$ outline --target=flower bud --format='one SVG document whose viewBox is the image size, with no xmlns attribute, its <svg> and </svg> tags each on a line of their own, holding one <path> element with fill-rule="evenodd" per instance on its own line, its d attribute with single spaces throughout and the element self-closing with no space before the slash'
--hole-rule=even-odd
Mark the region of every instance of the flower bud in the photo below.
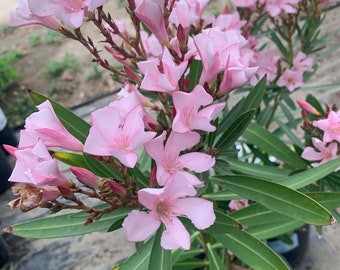
<svg viewBox="0 0 340 270">
<path fill-rule="evenodd" d="M 124 70 L 129 78 L 134 82 L 138 84 L 139 86 L 142 82 L 142 79 L 139 77 L 137 73 L 132 70 L 129 66 L 125 65 L 124 66 Z"/>
<path fill-rule="evenodd" d="M 157 187 L 157 180 L 156 176 L 157 170 L 157 166 L 154 166 L 151 171 L 150 178 L 149 186 L 150 188 L 154 188 Z"/>
<path fill-rule="evenodd" d="M 125 194 L 126 192 L 125 188 L 121 185 L 115 181 L 113 180 L 111 180 L 108 182 L 109 186 L 114 193 L 121 195 Z"/>
<path fill-rule="evenodd" d="M 70 188 L 64 185 L 60 186 L 58 186 L 58 188 L 61 194 L 61 196 L 65 198 L 66 199 L 71 200 L 75 200 L 76 198 L 76 197 L 73 192 Z"/>
<path fill-rule="evenodd" d="M 297 101 L 296 99 L 296 101 L 300 107 L 301 107 L 303 111 L 304 110 L 317 116 L 320 116 L 321 115 L 320 112 L 319 112 L 309 103 L 303 100 L 298 99 Z"/>
<path fill-rule="evenodd" d="M 78 167 L 71 167 L 70 169 L 71 171 L 81 183 L 88 187 L 95 188 L 97 188 L 100 182 L 100 178 L 90 171 L 84 168 Z"/>
</svg>

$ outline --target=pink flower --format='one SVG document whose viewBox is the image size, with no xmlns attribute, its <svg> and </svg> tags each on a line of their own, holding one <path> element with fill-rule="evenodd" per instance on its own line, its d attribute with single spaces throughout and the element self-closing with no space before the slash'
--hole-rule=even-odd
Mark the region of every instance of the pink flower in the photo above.
<svg viewBox="0 0 340 270">
<path fill-rule="evenodd" d="M 172 94 L 173 98 L 174 106 L 176 110 L 176 115 L 173 122 L 172 130 L 176 132 L 183 133 L 196 129 L 210 132 L 215 130 L 216 128 L 209 123 L 212 121 L 216 115 L 222 111 L 225 105 L 225 102 L 210 105 L 213 101 L 213 99 L 204 89 L 201 85 L 196 85 L 192 92 L 188 93 L 177 91 Z M 205 107 L 200 110 L 199 109 L 203 106 Z"/>
<path fill-rule="evenodd" d="M 229 57 L 227 67 L 224 72 L 222 80 L 219 89 L 219 94 L 226 94 L 233 90 L 241 87 L 245 85 L 256 73 L 259 67 L 257 66 L 250 66 L 250 57 L 249 53 L 245 53 L 238 59 L 233 59 L 231 62 Z"/>
<path fill-rule="evenodd" d="M 158 58 L 137 63 L 137 65 L 141 72 L 145 75 L 141 85 L 141 89 L 150 91 L 165 92 L 170 93 L 179 89 L 178 82 L 184 73 L 187 67 L 188 62 L 184 61 L 177 65 L 174 61 L 170 53 L 167 48 L 164 48 L 163 52 Z"/>
<path fill-rule="evenodd" d="M 234 30 L 222 31 L 217 27 L 208 30 L 204 30 L 199 34 L 194 37 L 194 41 L 199 57 L 202 62 L 203 68 L 201 76 L 199 82 L 202 86 L 205 82 L 210 83 L 214 79 L 219 72 L 227 68 L 226 65 L 230 57 L 237 59 L 240 57 L 240 48 L 245 45 L 246 41 L 238 32 Z"/>
<path fill-rule="evenodd" d="M 296 10 L 293 6 L 299 2 L 299 0 L 262 0 L 259 2 L 265 3 L 265 10 L 268 12 L 271 17 L 275 17 L 279 15 L 283 11 L 287 13 L 296 13 Z"/>
<path fill-rule="evenodd" d="M 199 134 L 195 132 L 191 132 L 181 133 L 171 132 L 165 144 L 164 143 L 166 135 L 165 130 L 161 135 L 153 139 L 149 142 L 145 144 L 145 151 L 156 161 L 157 170 L 156 177 L 159 185 L 164 186 L 169 178 L 173 175 L 180 172 L 192 186 L 202 187 L 204 184 L 194 175 L 182 170 L 185 168 L 199 173 L 206 171 L 213 167 L 215 163 L 215 159 L 207 154 L 199 152 L 192 152 L 180 155 L 179 155 L 181 151 L 188 149 L 194 146 L 199 142 L 200 138 Z"/>
<path fill-rule="evenodd" d="M 287 87 L 288 90 L 292 92 L 293 91 L 298 88 L 303 86 L 304 85 L 303 78 L 303 72 L 293 71 L 295 70 L 286 69 L 283 73 L 279 78 L 277 82 L 277 85 L 283 87 Z"/>
<path fill-rule="evenodd" d="M 130 168 L 134 167 L 137 161 L 138 157 L 136 150 L 137 147 L 141 146 L 155 136 L 155 132 L 145 132 L 141 106 L 137 106 L 128 113 L 127 114 L 125 119 L 121 116 L 117 108 L 111 106 L 107 106 L 92 113 L 91 116 L 92 126 L 88 137 L 86 140 L 84 147 L 84 152 L 94 155 L 113 156 L 117 158 L 121 163 Z"/>
<path fill-rule="evenodd" d="M 136 16 L 144 23 L 157 38 L 162 45 L 168 42 L 168 36 L 164 19 L 164 0 L 135 0 L 136 7 L 135 12 Z"/>
<path fill-rule="evenodd" d="M 214 21 L 212 26 L 220 28 L 222 31 L 231 30 L 235 30 L 240 33 L 241 33 L 241 29 L 246 23 L 246 21 L 244 20 L 240 20 L 240 16 L 238 12 L 235 11 L 235 12 L 228 14 L 221 14 L 217 16 L 215 21 Z"/>
<path fill-rule="evenodd" d="M 257 0 L 233 0 L 233 4 L 237 7 L 248 8 L 252 8 L 256 6 L 256 4 Z"/>
<path fill-rule="evenodd" d="M 57 186 L 65 184 L 67 180 L 65 176 L 59 171 L 58 167 L 57 160 L 52 158 L 43 142 L 41 140 L 32 148 L 19 149 L 14 152 L 15 157 L 17 160 L 11 176 L 8 181 L 20 183 L 25 183 L 32 184 L 37 186 L 46 185 L 50 185 Z"/>
<path fill-rule="evenodd" d="M 123 223 L 123 227 L 126 233 L 128 241 L 137 242 L 143 241 L 147 239 L 156 232 L 162 222 L 166 228 L 161 237 L 161 246 L 165 249 L 172 249 L 181 248 L 186 250 L 190 249 L 190 235 L 177 216 L 183 216 L 189 218 L 196 228 L 200 230 L 206 229 L 212 225 L 216 219 L 213 209 L 213 205 L 211 202 L 201 198 L 191 198 L 196 195 L 195 189 L 189 184 L 182 180 L 180 175 L 176 175 L 165 187 L 160 189 L 150 188 L 143 189 L 138 191 L 138 200 L 143 206 L 150 210 L 148 213 L 143 211 L 133 210 L 125 219 Z"/>
<path fill-rule="evenodd" d="M 40 110 L 32 114 L 26 119 L 25 126 L 26 130 L 32 135 L 43 140 L 45 144 L 49 147 L 53 146 L 60 147 L 73 151 L 77 151 L 81 152 L 83 149 L 83 144 L 66 130 L 66 129 L 60 121 L 55 114 L 52 106 L 50 102 L 47 100 L 41 104 L 36 107 Z"/>
<path fill-rule="evenodd" d="M 318 166 L 336 158 L 337 158 L 337 155 L 338 147 L 336 142 L 333 142 L 327 145 L 327 143 L 320 140 L 316 138 L 312 138 L 312 140 L 314 147 L 309 146 L 305 148 L 301 155 L 301 157 L 307 160 L 312 161 L 318 161 L 320 162 L 315 162 L 311 164 L 314 167 Z M 340 166 L 339 168 L 336 170 L 340 169 Z"/>
<path fill-rule="evenodd" d="M 141 31 L 140 33 L 141 35 L 141 39 L 143 43 L 143 46 L 145 50 L 146 54 L 148 58 L 154 58 L 159 56 L 162 52 L 162 46 L 154 34 L 150 34 L 150 36 L 146 31 Z"/>
<path fill-rule="evenodd" d="M 229 204 L 228 205 L 229 208 L 231 212 L 236 211 L 248 206 L 248 200 L 246 199 L 241 199 L 239 200 L 231 200 Z"/>
<path fill-rule="evenodd" d="M 174 24 L 178 27 L 179 24 L 181 24 L 183 28 L 188 28 L 202 17 L 202 14 L 209 1 L 210 0 L 179 0 L 174 3 L 173 9 L 169 17 L 169 21 Z"/>
<path fill-rule="evenodd" d="M 61 26 L 60 22 L 54 17 L 56 16 L 38 16 L 32 13 L 30 9 L 29 10 L 28 0 L 18 0 L 18 7 L 15 12 L 11 12 L 10 15 L 10 26 L 15 27 L 37 24 L 42 25 L 54 30 L 58 30 Z"/>
<path fill-rule="evenodd" d="M 323 140 L 325 142 L 330 142 L 334 140 L 340 142 L 340 117 L 339 112 L 337 113 L 333 111 L 330 111 L 327 117 L 327 119 L 318 120 L 313 122 L 313 126 L 314 126 L 324 131 Z"/>
<path fill-rule="evenodd" d="M 22 211 L 25 212 L 29 211 L 35 208 L 40 206 L 49 201 L 52 201 L 56 199 L 60 196 L 60 190 L 56 187 L 48 187 L 50 186 L 42 187 L 36 187 L 29 185 L 22 186 L 16 186 L 12 187 L 13 195 L 19 195 L 20 197 L 16 199 L 9 202 L 8 205 L 11 209 L 18 208 Z"/>
<path fill-rule="evenodd" d="M 33 14 L 40 16 L 55 16 L 62 21 L 67 25 L 72 28 L 78 28 L 82 25 L 85 14 L 89 11 L 92 11 L 98 7 L 103 5 L 107 0 L 48 0 L 44 1 L 38 0 L 28 0 L 29 6 Z"/>
<path fill-rule="evenodd" d="M 313 70 L 313 58 L 309 57 L 305 57 L 307 56 L 302 52 L 298 52 L 293 61 L 293 70 L 301 72 L 307 71 L 312 72 Z"/>
</svg>

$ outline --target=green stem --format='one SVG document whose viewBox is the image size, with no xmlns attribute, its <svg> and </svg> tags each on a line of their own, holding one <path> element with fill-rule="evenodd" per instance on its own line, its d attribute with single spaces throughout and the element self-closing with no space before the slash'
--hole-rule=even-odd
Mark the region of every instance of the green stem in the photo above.
<svg viewBox="0 0 340 270">
<path fill-rule="evenodd" d="M 268 129 L 273 120 L 275 114 L 280 102 L 281 93 L 281 89 L 279 89 L 276 95 L 274 100 L 273 109 L 269 118 L 265 126 L 266 129 Z"/>
</svg>

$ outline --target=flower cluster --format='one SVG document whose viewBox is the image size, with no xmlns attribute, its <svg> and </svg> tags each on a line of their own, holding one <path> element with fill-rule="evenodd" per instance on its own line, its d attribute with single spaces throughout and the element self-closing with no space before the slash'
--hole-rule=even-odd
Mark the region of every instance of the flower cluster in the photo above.
<svg viewBox="0 0 340 270">
<path fill-rule="evenodd" d="M 305 148 L 301 156 L 305 159 L 311 162 L 311 166 L 315 167 L 325 163 L 338 157 L 339 153 L 340 133 L 340 112 L 335 109 L 331 108 L 327 108 L 326 112 L 320 112 L 313 106 L 309 103 L 303 100 L 296 100 L 302 109 L 302 113 L 304 120 L 303 126 L 302 126 L 306 133 L 310 135 L 309 141 L 310 145 Z"/>
<path fill-rule="evenodd" d="M 52 1 L 18 0 L 19 7 L 11 16 L 11 26 L 40 24 L 58 31 L 67 37 L 79 42 L 90 52 L 96 63 L 113 74 L 122 85 L 116 99 L 106 106 L 91 113 L 91 125 L 84 121 L 54 101 L 35 92 L 30 93 L 39 110 L 27 118 L 18 148 L 4 146 L 18 160 L 9 181 L 24 184 L 14 188 L 14 193 L 21 196 L 8 205 L 27 211 L 39 206 L 57 212 L 63 209 L 78 209 L 89 213 L 85 224 L 92 225 L 104 215 L 119 209 L 127 209 L 127 214 L 116 219 L 113 227 L 124 227 L 128 241 L 145 242 L 155 234 L 164 249 L 190 249 L 192 240 L 191 229 L 214 232 L 211 237 L 205 234 L 196 246 L 204 246 L 204 250 L 213 259 L 219 257 L 210 244 L 220 240 L 214 233 L 221 234 L 221 243 L 229 249 L 228 233 L 233 233 L 243 227 L 237 220 L 237 215 L 250 206 L 255 208 L 262 203 L 280 220 L 296 218 L 292 224 L 298 227 L 301 221 L 321 225 L 332 223 L 334 219 L 328 212 L 313 200 L 287 186 L 275 183 L 278 179 L 263 180 L 275 170 L 285 178 L 295 170 L 307 169 L 307 164 L 299 155 L 267 130 L 274 121 L 281 124 L 275 117 L 278 107 L 283 110 L 288 120 L 296 121 L 286 106 L 293 107 L 289 94 L 305 84 L 306 75 L 315 71 L 316 64 L 310 54 L 321 49 L 315 43 L 322 7 L 330 1 L 268 0 L 234 0 L 234 9 L 226 6 L 220 14 L 205 18 L 208 0 L 128 0 L 126 9 L 131 20 L 128 24 L 112 18 L 110 13 L 104 11 L 103 0 Z M 323 120 L 317 111 L 306 103 L 300 102 L 304 112 L 314 113 L 318 118 L 310 125 L 305 118 L 304 128 L 323 135 L 312 140 L 318 152 L 307 146 L 302 156 L 306 159 L 323 163 L 336 157 L 340 134 L 340 114 L 331 110 Z M 253 155 L 250 162 L 244 162 L 245 173 L 235 158 L 237 149 L 235 143 L 242 134 L 245 139 L 247 148 Z M 84 35 L 81 27 L 84 21 L 91 22 L 103 36 L 102 48 Z M 249 90 L 250 85 L 256 85 L 245 98 L 229 108 L 229 98 L 235 89 Z M 275 47 L 257 36 L 267 18 L 273 27 L 268 35 Z M 71 165 L 70 170 L 78 181 L 71 179 L 58 169 L 57 159 Z M 261 245 L 266 250 L 259 238 L 246 234 L 241 235 L 242 240 Z M 105 204 L 98 207 L 88 205 L 83 195 Z M 283 170 L 275 168 L 269 157 L 275 154 Z M 269 173 L 257 168 L 255 162 L 259 157 Z M 296 31 L 300 17 L 306 17 L 306 26 Z M 282 269 L 283 262 L 275 256 L 268 260 L 274 260 L 278 269 Z M 285 216 L 288 210 L 281 204 L 287 200 L 291 217 Z M 256 229 L 268 226 L 267 221 L 260 224 Z M 271 140 L 270 145 L 260 149 L 267 140 Z M 253 256 L 245 256 L 251 265 Z M 244 184 L 244 179 L 249 180 L 250 188 Z M 241 177 L 235 185 L 234 175 Z M 316 209 L 307 214 L 304 209 Z M 301 176 L 305 185 L 310 184 Z M 222 201 L 214 204 L 211 200 Z M 254 211 L 265 211 L 261 208 Z"/>
</svg>

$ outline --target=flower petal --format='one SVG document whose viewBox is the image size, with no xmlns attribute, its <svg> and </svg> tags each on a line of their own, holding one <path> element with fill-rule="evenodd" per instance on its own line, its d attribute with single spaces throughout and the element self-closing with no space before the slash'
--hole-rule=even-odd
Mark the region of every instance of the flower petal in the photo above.
<svg viewBox="0 0 340 270">
<path fill-rule="evenodd" d="M 186 229 L 177 217 L 173 217 L 171 221 L 172 222 L 164 225 L 166 225 L 166 229 L 163 233 L 161 239 L 161 246 L 165 249 L 174 249 L 181 248 L 185 250 L 189 250 L 190 248 L 190 235 Z"/>
<path fill-rule="evenodd" d="M 122 225 L 126 233 L 128 241 L 137 242 L 143 241 L 149 238 L 159 227 L 161 223 L 161 221 L 156 219 L 151 215 L 145 212 L 140 211 L 136 210 L 133 210 L 125 219 Z"/>
</svg>

